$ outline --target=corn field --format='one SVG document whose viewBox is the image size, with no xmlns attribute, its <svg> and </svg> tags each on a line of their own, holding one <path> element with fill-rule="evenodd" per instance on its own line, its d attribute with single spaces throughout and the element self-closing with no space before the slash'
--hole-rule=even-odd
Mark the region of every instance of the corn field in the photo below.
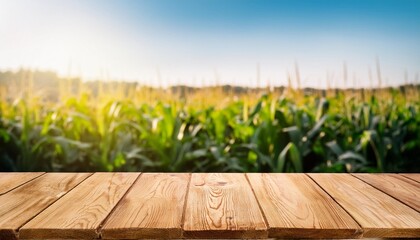
<svg viewBox="0 0 420 240">
<path fill-rule="evenodd" d="M 197 172 L 416 172 L 420 171 L 420 115 L 419 86 L 410 86 L 399 89 L 341 90 L 334 89 L 309 92 L 288 88 L 279 91 L 264 89 L 241 92 L 227 91 L 219 87 L 198 89 L 192 92 L 173 93 L 163 89 L 154 89 L 126 84 L 98 83 L 94 92 L 88 83 L 77 82 L 76 91 L 64 81 L 56 91 L 57 99 L 52 99 L 44 90 L 35 91 L 30 84 L 16 85 L 17 93 L 12 93 L 11 85 L 1 88 L 0 117 L 0 171 L 132 171 Z"/>
</svg>

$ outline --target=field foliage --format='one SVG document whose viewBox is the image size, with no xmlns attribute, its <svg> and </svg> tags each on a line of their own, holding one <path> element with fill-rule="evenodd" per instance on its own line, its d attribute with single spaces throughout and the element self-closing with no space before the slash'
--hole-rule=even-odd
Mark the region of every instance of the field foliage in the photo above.
<svg viewBox="0 0 420 240">
<path fill-rule="evenodd" d="M 419 171 L 420 147 L 420 102 L 418 98 L 418 87 L 411 90 L 409 99 L 404 91 L 390 89 L 376 92 L 333 91 L 311 94 L 291 89 L 280 92 L 262 91 L 243 93 L 238 96 L 231 92 L 227 93 L 221 89 L 205 89 L 183 97 L 168 94 L 167 90 L 134 89 L 129 86 L 106 91 L 100 87 L 94 94 L 81 86 L 78 94 L 71 94 L 65 86 L 60 87 L 58 100 L 50 100 L 44 97 L 43 92 L 25 91 L 12 96 L 4 94 L 0 103 L 0 171 L 158 171 L 181 172 L 185 171 L 204 172 L 410 172 Z"/>
</svg>

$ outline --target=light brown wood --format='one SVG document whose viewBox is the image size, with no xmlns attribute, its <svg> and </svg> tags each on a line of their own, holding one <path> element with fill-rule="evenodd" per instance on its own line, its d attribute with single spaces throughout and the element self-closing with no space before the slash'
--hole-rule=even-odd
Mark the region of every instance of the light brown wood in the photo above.
<svg viewBox="0 0 420 240">
<path fill-rule="evenodd" d="M 31 180 L 44 174 L 43 172 L 37 172 L 17 173 L 4 173 L 0 172 L 0 195 L 2 195 L 19 186 Z"/>
<path fill-rule="evenodd" d="M 353 176 L 346 174 L 308 174 L 312 178 L 338 202 L 363 228 L 363 237 L 413 237 L 415 238 L 420 236 L 420 213 L 411 208 L 388 195 L 367 184 Z"/>
<path fill-rule="evenodd" d="M 267 227 L 257 202 L 244 174 L 224 173 L 225 174 L 216 173 L 206 174 L 192 174 L 185 213 L 184 232 L 184 237 L 191 238 L 267 238 Z"/>
<path fill-rule="evenodd" d="M 21 239 L 42 239 L 53 238 L 90 239 L 99 237 L 97 230 L 101 224 L 120 200 L 139 175 L 139 173 L 95 173 L 71 191 L 22 227 L 19 232 Z"/>
<path fill-rule="evenodd" d="M 130 191 L 107 220 L 102 229 L 102 237 L 106 239 L 128 239 L 151 238 L 181 238 L 181 226 L 185 197 L 189 180 L 189 174 L 173 173 L 147 173 L 140 176 L 139 180 L 135 183 Z"/>
<path fill-rule="evenodd" d="M 409 174 L 399 174 L 407 178 L 409 178 L 415 181 L 420 182 L 420 174 L 416 173 L 413 173 Z"/>
<path fill-rule="evenodd" d="M 356 238 L 360 236 L 362 231 L 357 223 L 327 194 L 305 174 L 267 174 L 255 173 L 253 174 L 246 174 L 249 180 L 269 225 L 269 237 L 276 238 Z"/>
<path fill-rule="evenodd" d="M 352 174 L 356 177 L 364 181 L 378 189 L 395 198 L 418 211 L 420 211 L 420 183 L 404 177 L 397 174 Z"/>
<path fill-rule="evenodd" d="M 89 173 L 48 173 L 40 177 L 21 186 L 16 188 L 5 194 L 0 196 L 0 239 L 13 239 L 17 238 L 17 229 L 46 208 L 55 201 L 61 197 L 90 175 Z"/>
<path fill-rule="evenodd" d="M 104 239 L 175 238 L 314 238 L 405 237 L 420 238 L 419 193 L 420 189 L 419 174 L 243 174 L 221 173 L 202 174 L 140 173 L 63 173 L 0 173 L 0 207 L 0 240 L 17 239 L 44 239 L 48 238 L 61 239 L 87 239 L 100 238 Z"/>
</svg>

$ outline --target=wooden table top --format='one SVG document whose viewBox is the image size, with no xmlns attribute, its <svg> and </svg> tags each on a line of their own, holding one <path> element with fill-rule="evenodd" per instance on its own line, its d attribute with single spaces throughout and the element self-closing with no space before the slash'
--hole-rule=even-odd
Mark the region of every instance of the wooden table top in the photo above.
<svg viewBox="0 0 420 240">
<path fill-rule="evenodd" d="M 0 239 L 89 239 L 194 238 L 350 238 L 404 237 L 420 238 L 420 174 L 272 174 L 250 173 L 246 174 L 232 173 L 4 173 L 0 173 Z"/>
</svg>

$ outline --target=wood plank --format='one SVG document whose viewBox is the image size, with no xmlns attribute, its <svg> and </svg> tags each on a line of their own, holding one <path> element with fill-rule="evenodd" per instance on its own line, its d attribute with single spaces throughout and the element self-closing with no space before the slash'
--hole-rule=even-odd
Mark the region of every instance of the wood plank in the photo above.
<svg viewBox="0 0 420 240">
<path fill-rule="evenodd" d="M 399 174 L 407 178 L 409 178 L 415 181 L 420 182 L 420 174 L 416 173 L 412 173 L 408 174 Z"/>
<path fill-rule="evenodd" d="M 31 172 L 21 173 L 23 172 L 18 173 L 12 172 L 14 173 L 0 173 L 0 195 L 2 195 L 23 184 L 31 180 L 44 174 L 43 172 Z"/>
<path fill-rule="evenodd" d="M 108 219 L 101 230 L 101 236 L 106 239 L 128 239 L 151 238 L 157 238 L 161 239 L 168 238 L 181 238 L 181 231 L 182 217 L 184 205 L 190 174 L 184 173 L 144 173 L 133 186 L 129 193 L 123 199 Z"/>
<path fill-rule="evenodd" d="M 276 238 L 356 238 L 360 236 L 362 231 L 358 224 L 325 192 L 305 174 L 267 174 L 255 173 L 253 174 L 246 174 L 249 180 L 269 225 L 269 237 Z"/>
<path fill-rule="evenodd" d="M 0 196 L 0 239 L 17 239 L 17 229 L 46 208 L 73 188 L 82 181 L 92 174 L 87 173 L 48 173 L 5 194 Z"/>
<path fill-rule="evenodd" d="M 420 237 L 420 213 L 404 204 L 358 179 L 348 174 L 308 174 L 313 179 L 337 201 L 363 228 L 363 237 Z"/>
<path fill-rule="evenodd" d="M 257 202 L 244 174 L 227 173 L 223 174 L 218 173 L 202 174 L 194 173 L 192 176 L 187 200 L 187 204 L 185 212 L 184 233 L 184 237 L 191 238 L 267 238 L 267 227 Z"/>
<path fill-rule="evenodd" d="M 139 173 L 95 173 L 59 200 L 57 201 L 21 228 L 19 232 L 21 239 L 40 239 L 53 238 L 90 239 L 99 237 L 97 230 L 101 224 L 120 200 L 139 175 Z"/>
<path fill-rule="evenodd" d="M 418 211 L 420 211 L 420 183 L 404 177 L 397 174 L 352 174 L 356 177 L 364 181 L 378 189 L 408 205 Z"/>
</svg>

